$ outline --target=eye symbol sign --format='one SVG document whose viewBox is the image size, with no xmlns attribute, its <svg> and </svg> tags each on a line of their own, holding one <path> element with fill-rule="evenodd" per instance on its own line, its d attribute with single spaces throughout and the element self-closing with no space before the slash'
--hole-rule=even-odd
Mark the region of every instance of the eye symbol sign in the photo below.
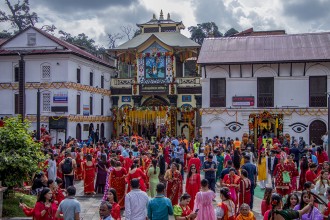
<svg viewBox="0 0 330 220">
<path fill-rule="evenodd" d="M 304 123 L 296 122 L 298 123 L 294 123 L 288 126 L 291 127 L 292 130 L 297 133 L 301 133 L 305 131 L 306 131 L 306 130 L 308 126 L 309 125 L 302 124 Z"/>
<path fill-rule="evenodd" d="M 229 128 L 228 129 L 234 132 L 237 132 L 238 131 L 242 128 L 243 124 L 235 121 L 231 122 L 225 125 Z"/>
</svg>

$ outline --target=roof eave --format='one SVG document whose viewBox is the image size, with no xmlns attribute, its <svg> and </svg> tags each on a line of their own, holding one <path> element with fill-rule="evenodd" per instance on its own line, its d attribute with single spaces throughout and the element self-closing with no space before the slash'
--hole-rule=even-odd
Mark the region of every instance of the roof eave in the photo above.
<svg viewBox="0 0 330 220">
<path fill-rule="evenodd" d="M 199 62 L 199 60 L 197 60 L 197 64 L 204 65 L 237 65 L 260 64 L 265 64 L 288 63 L 295 63 L 320 62 L 330 62 L 330 58 L 328 59 L 318 59 L 300 60 L 287 60 L 269 61 L 253 61 L 235 62 Z"/>
</svg>

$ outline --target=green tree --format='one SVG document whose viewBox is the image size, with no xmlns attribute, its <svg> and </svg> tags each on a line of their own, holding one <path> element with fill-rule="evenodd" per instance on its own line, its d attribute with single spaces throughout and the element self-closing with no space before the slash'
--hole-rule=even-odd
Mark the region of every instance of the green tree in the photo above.
<svg viewBox="0 0 330 220">
<path fill-rule="evenodd" d="M 0 32 L 0 39 L 6 39 L 11 37 L 14 35 L 12 33 L 5 30 L 1 31 Z"/>
<path fill-rule="evenodd" d="M 224 37 L 230 37 L 237 33 L 239 33 L 236 29 L 232 28 L 228 30 L 224 35 Z"/>
<path fill-rule="evenodd" d="M 30 12 L 29 0 L 23 0 L 22 2 L 19 0 L 15 3 L 14 4 L 9 1 L 10 0 L 5 0 L 6 5 L 7 5 L 10 12 L 10 13 L 7 14 L 4 10 L 0 10 L 0 22 L 10 22 L 12 27 L 17 28 L 20 32 L 24 29 L 29 26 L 34 26 L 38 21 L 38 17 L 37 13 L 33 12 Z"/>
<path fill-rule="evenodd" d="M 4 120 L 4 127 L 0 127 L 0 179 L 4 185 L 9 187 L 20 186 L 23 182 L 28 180 L 34 173 L 40 171 L 40 167 L 38 165 L 46 159 L 44 155 L 41 150 L 41 144 L 34 142 L 31 136 L 32 133 L 29 129 L 30 125 L 27 120 L 22 123 L 21 117 L 12 117 Z"/>
<path fill-rule="evenodd" d="M 191 35 L 191 39 L 195 41 L 196 43 L 201 44 L 203 43 L 204 38 L 209 37 L 222 37 L 223 35 L 219 30 L 218 26 L 213 22 L 205 22 L 207 23 L 198 24 L 195 26 L 188 27 L 188 29 Z"/>
</svg>

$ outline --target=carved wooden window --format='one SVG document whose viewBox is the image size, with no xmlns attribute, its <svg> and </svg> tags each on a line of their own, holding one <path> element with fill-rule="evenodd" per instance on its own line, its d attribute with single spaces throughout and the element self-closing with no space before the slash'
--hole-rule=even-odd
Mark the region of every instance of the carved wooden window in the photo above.
<svg viewBox="0 0 330 220">
<path fill-rule="evenodd" d="M 50 112 L 51 110 L 51 94 L 47 92 L 43 93 L 42 94 L 42 108 L 44 112 Z"/>
<path fill-rule="evenodd" d="M 210 107 L 226 107 L 226 79 L 224 78 L 214 78 L 210 79 Z"/>
<path fill-rule="evenodd" d="M 274 107 L 274 78 L 270 77 L 267 77 L 263 78 L 258 78 L 257 81 L 257 106 L 260 107 Z"/>
<path fill-rule="evenodd" d="M 327 107 L 327 76 L 311 76 L 309 79 L 309 106 L 312 107 Z"/>
</svg>

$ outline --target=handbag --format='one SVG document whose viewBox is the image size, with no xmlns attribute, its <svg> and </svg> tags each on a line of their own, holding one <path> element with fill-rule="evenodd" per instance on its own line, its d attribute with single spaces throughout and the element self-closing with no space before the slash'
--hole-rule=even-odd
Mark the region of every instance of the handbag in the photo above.
<svg viewBox="0 0 330 220">
<path fill-rule="evenodd" d="M 283 183 L 290 183 L 291 181 L 291 179 L 288 171 L 283 171 L 285 172 L 282 172 Z"/>
</svg>

